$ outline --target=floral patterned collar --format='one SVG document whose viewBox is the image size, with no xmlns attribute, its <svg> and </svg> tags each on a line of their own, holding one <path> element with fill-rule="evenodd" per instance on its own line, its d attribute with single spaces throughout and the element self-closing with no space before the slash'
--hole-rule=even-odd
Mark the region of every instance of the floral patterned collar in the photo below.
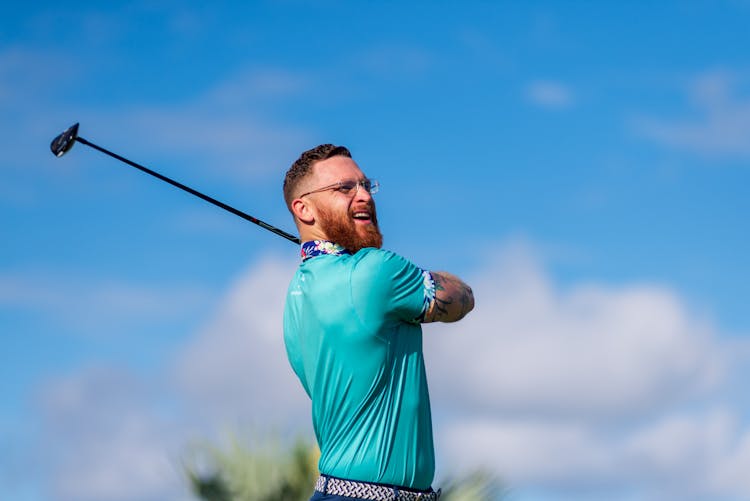
<svg viewBox="0 0 750 501">
<path fill-rule="evenodd" d="M 324 240 L 315 240 L 313 241 L 308 241 L 303 243 L 301 247 L 301 256 L 303 261 L 316 256 L 327 254 L 340 256 L 341 255 L 351 255 L 352 253 L 340 245 L 330 241 Z"/>
</svg>

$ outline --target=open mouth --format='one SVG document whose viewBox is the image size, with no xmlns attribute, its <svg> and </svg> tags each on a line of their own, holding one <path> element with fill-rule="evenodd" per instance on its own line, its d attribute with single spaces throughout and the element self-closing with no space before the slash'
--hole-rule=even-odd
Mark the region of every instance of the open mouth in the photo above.
<svg viewBox="0 0 750 501">
<path fill-rule="evenodd" d="M 352 213 L 352 218 L 356 221 L 362 223 L 371 223 L 373 219 L 370 210 L 357 210 Z"/>
</svg>

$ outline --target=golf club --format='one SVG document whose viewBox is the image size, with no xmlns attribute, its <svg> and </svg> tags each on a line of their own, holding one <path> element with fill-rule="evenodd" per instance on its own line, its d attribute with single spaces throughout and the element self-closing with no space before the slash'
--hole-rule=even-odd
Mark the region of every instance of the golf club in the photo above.
<svg viewBox="0 0 750 501">
<path fill-rule="evenodd" d="M 51 143 L 50 148 L 53 154 L 57 157 L 61 157 L 71 149 L 76 141 L 95 149 L 170 184 L 202 199 L 276 234 L 296 244 L 300 244 L 299 238 L 275 227 L 228 205 L 152 170 L 147 168 L 99 146 L 86 140 L 78 135 L 79 123 L 76 123 L 57 136 Z"/>
</svg>

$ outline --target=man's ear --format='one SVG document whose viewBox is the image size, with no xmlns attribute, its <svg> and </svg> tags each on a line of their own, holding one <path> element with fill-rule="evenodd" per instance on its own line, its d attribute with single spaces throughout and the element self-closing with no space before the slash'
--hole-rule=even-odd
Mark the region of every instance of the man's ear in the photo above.
<svg viewBox="0 0 750 501">
<path fill-rule="evenodd" d="M 311 206 L 309 205 L 308 201 L 298 198 L 292 201 L 291 206 L 292 212 L 297 219 L 306 224 L 313 224 L 315 221 L 315 216 Z"/>
</svg>

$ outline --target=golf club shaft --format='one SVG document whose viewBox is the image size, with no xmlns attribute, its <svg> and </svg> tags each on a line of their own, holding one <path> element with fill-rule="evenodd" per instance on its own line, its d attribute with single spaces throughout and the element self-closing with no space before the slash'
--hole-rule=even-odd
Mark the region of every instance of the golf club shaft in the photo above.
<svg viewBox="0 0 750 501">
<path fill-rule="evenodd" d="M 294 243 L 299 244 L 300 240 L 295 236 L 226 204 L 161 174 L 136 163 L 108 150 L 88 141 L 78 135 L 75 140 L 79 142 L 95 149 L 111 157 L 121 161 L 146 173 L 200 198 L 227 211 L 270 231 Z"/>
</svg>

